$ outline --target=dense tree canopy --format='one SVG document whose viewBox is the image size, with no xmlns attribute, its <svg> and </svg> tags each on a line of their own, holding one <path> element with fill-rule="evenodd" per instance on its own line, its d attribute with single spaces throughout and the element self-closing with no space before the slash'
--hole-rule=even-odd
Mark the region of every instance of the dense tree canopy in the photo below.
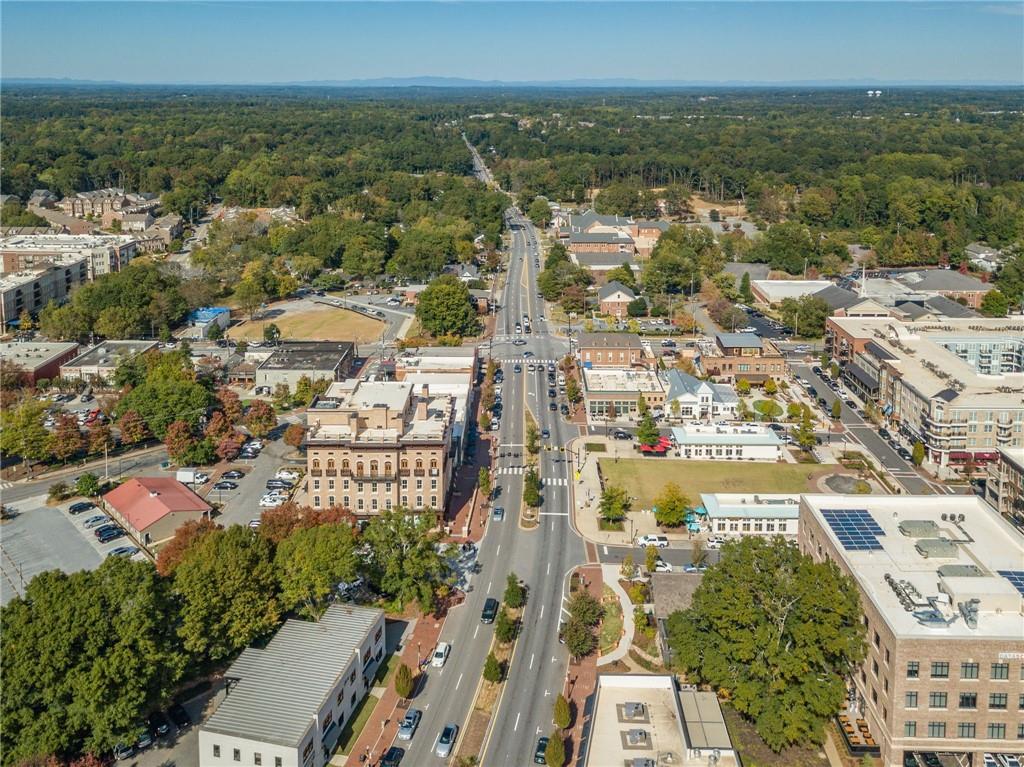
<svg viewBox="0 0 1024 767">
<path fill-rule="evenodd" d="M 772 540 L 747 537 L 723 546 L 721 560 L 706 573 L 689 610 L 673 613 L 668 620 L 668 638 L 677 664 L 693 678 L 725 691 L 739 712 L 753 721 L 760 735 L 774 751 L 794 743 L 821 742 L 824 722 L 843 704 L 846 676 L 865 655 L 865 632 L 856 585 L 831 562 L 817 563 L 779 537 Z"/>
<path fill-rule="evenodd" d="M 437 278 L 420 294 L 416 309 L 416 316 L 425 330 L 435 336 L 451 335 L 458 336 L 474 335 L 477 331 L 479 324 L 476 310 L 467 287 L 457 276 L 446 274 Z"/>
</svg>

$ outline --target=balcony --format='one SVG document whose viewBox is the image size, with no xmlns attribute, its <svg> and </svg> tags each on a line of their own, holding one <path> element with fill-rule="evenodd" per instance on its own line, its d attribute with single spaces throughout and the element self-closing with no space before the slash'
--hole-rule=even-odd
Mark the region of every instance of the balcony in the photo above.
<svg viewBox="0 0 1024 767">
<path fill-rule="evenodd" d="M 315 477 L 319 477 L 323 476 L 323 470 L 317 468 L 314 469 L 310 469 L 309 474 Z"/>
</svg>

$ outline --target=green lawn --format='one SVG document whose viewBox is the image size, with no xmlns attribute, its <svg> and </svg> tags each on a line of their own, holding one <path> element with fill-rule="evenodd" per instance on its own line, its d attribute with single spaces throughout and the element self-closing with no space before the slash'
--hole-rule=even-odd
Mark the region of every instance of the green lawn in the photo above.
<svg viewBox="0 0 1024 767">
<path fill-rule="evenodd" d="M 769 493 L 798 493 L 813 490 L 810 480 L 816 473 L 816 469 L 793 464 L 726 461 L 689 461 L 658 458 L 632 459 L 619 459 L 601 458 L 599 464 L 605 484 L 621 485 L 630 495 L 639 499 L 633 503 L 633 511 L 650 507 L 666 482 L 675 482 L 690 498 L 691 502 L 698 503 L 700 493 L 741 493 L 746 492 Z"/>
<path fill-rule="evenodd" d="M 355 713 L 344 726 L 337 742 L 337 750 L 343 755 L 348 755 L 356 742 L 379 700 L 374 694 L 368 694 L 359 704 Z"/>
<path fill-rule="evenodd" d="M 612 589 L 605 585 L 602 592 L 605 599 L 604 607 L 605 609 L 599 632 L 599 654 L 606 654 L 617 647 L 622 634 L 623 624 L 623 618 L 621 606 Z"/>
<path fill-rule="evenodd" d="M 401 657 L 396 653 L 392 653 L 386 658 L 384 663 L 379 664 L 373 683 L 376 686 L 386 686 L 392 675 L 401 662 Z"/>
</svg>

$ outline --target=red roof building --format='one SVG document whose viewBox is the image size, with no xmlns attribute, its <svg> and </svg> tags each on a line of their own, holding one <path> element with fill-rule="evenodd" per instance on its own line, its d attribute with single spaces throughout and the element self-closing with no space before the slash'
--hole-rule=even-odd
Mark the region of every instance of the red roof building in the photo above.
<svg viewBox="0 0 1024 767">
<path fill-rule="evenodd" d="M 129 480 L 103 496 L 104 503 L 111 516 L 141 543 L 152 550 L 171 539 L 177 529 L 185 522 L 209 517 L 213 508 L 199 496 L 183 484 L 172 478 L 152 477 L 142 477 Z"/>
</svg>

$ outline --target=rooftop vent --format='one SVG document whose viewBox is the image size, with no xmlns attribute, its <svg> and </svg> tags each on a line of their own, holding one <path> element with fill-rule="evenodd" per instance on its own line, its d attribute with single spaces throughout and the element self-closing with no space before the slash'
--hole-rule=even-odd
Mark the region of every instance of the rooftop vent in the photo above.
<svg viewBox="0 0 1024 767">
<path fill-rule="evenodd" d="M 646 715 L 645 705 L 641 702 L 626 702 L 624 705 L 624 717 L 632 719 L 643 719 Z"/>
<path fill-rule="evenodd" d="M 958 607 L 961 615 L 969 628 L 973 629 L 977 629 L 978 615 L 980 604 L 980 599 L 973 598 L 968 601 L 958 603 Z"/>
<path fill-rule="evenodd" d="M 627 741 L 630 746 L 640 746 L 648 744 L 648 735 L 646 731 L 642 729 L 634 728 L 636 729 L 630 729 L 627 733 Z"/>
<path fill-rule="evenodd" d="M 907 520 L 900 523 L 898 527 L 900 533 L 907 537 L 914 538 L 933 538 L 938 535 L 939 529 L 938 525 L 932 520 Z M 943 514 L 941 518 L 945 521 L 947 515 Z"/>
<path fill-rule="evenodd" d="M 915 548 L 922 557 L 927 559 L 940 558 L 955 559 L 958 555 L 958 547 L 954 542 L 944 538 L 930 538 L 920 540 L 915 544 Z"/>
<path fill-rule="evenodd" d="M 637 757 L 632 760 L 632 767 L 656 767 L 656 763 L 654 759 L 649 758 L 645 757 Z"/>
</svg>

